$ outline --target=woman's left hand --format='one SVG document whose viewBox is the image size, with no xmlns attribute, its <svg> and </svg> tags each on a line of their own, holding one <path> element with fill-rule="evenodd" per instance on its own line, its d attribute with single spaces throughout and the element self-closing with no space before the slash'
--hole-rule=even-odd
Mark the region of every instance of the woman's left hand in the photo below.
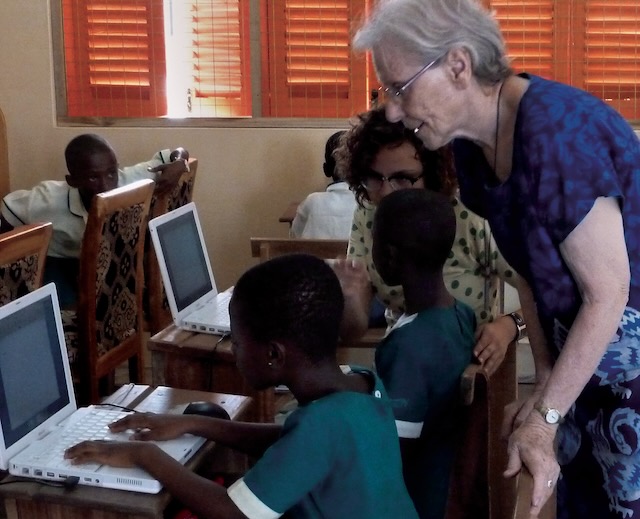
<svg viewBox="0 0 640 519">
<path fill-rule="evenodd" d="M 490 323 L 484 323 L 479 326 L 475 333 L 476 344 L 473 351 L 474 355 L 490 376 L 495 372 L 502 362 L 509 346 L 513 341 L 516 334 L 515 324 L 512 318 L 508 316 L 502 316 Z"/>
<path fill-rule="evenodd" d="M 554 453 L 554 442 L 557 426 L 544 423 L 542 417 L 534 411 L 527 418 L 522 425 L 510 435 L 508 447 L 508 463 L 507 468 L 504 472 L 504 477 L 512 477 L 519 473 L 524 465 L 532 475 L 534 481 L 530 513 L 531 517 L 538 517 L 543 506 L 552 495 L 560 474 L 560 468 Z"/>
</svg>

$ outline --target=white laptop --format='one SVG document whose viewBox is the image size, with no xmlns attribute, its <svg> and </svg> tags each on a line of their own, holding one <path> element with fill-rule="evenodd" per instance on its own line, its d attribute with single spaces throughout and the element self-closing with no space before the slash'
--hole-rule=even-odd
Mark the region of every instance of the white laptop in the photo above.
<svg viewBox="0 0 640 519">
<path fill-rule="evenodd" d="M 222 335 L 230 333 L 229 304 L 232 288 L 220 293 L 216 287 L 195 204 L 191 202 L 165 214 L 152 219 L 149 223 L 149 229 L 158 261 L 174 324 L 178 327 L 187 330 Z"/>
<path fill-rule="evenodd" d="M 133 431 L 115 434 L 109 432 L 107 425 L 127 413 L 123 410 L 101 405 L 77 408 L 55 286 L 51 283 L 0 308 L 0 468 L 21 477 L 61 481 L 78 478 L 78 483 L 88 485 L 150 493 L 157 493 L 163 486 L 142 469 L 116 468 L 95 464 L 74 465 L 63 458 L 64 449 L 84 439 L 128 440 Z M 184 464 L 206 440 L 192 435 L 185 435 L 174 440 L 156 442 L 165 452 Z M 94 431 L 88 430 L 84 420 L 102 420 L 102 424 Z"/>
</svg>

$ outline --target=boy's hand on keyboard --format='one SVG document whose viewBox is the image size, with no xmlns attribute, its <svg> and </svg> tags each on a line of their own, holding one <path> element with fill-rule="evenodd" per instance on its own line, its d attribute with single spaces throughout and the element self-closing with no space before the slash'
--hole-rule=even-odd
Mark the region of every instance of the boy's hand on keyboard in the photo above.
<svg viewBox="0 0 640 519">
<path fill-rule="evenodd" d="M 139 466 L 138 460 L 149 454 L 148 449 L 157 449 L 156 445 L 150 443 L 102 441 L 97 441 L 84 441 L 66 450 L 64 455 L 65 459 L 71 460 L 73 464 L 97 463 L 104 464 L 115 467 L 122 467 L 129 468 Z"/>
<path fill-rule="evenodd" d="M 134 431 L 130 438 L 134 440 L 167 440 L 179 437 L 189 431 L 189 423 L 192 418 L 184 415 L 156 414 L 152 413 L 133 413 L 109 425 L 110 431 L 114 433 L 130 430 Z"/>
</svg>

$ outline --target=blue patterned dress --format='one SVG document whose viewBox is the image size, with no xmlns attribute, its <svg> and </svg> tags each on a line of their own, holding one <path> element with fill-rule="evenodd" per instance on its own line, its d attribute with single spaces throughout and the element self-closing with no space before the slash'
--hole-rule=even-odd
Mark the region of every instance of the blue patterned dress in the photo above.
<svg viewBox="0 0 640 519">
<path fill-rule="evenodd" d="M 456 140 L 454 147 L 462 200 L 469 208 L 488 219 L 499 247 L 505 258 L 530 284 L 547 341 L 555 357 L 559 354 L 581 304 L 578 288 L 560 254 L 559 246 L 590 210 L 598 197 L 617 197 L 621 207 L 631 271 L 630 298 L 619 325 L 618 333 L 558 433 L 558 454 L 563 476 L 558 486 L 558 518 L 640 518 L 640 141 L 626 121 L 603 102 L 580 90 L 531 75 L 523 75 L 531 82 L 520 103 L 515 127 L 512 172 L 507 181 L 499 185 L 480 148 L 467 140 Z"/>
</svg>

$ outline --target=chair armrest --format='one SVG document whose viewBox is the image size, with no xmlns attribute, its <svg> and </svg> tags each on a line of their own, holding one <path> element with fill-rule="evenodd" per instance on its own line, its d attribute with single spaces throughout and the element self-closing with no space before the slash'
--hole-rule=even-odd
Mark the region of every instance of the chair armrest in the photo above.
<svg viewBox="0 0 640 519">
<path fill-rule="evenodd" d="M 484 380 L 484 384 L 487 384 L 488 376 L 483 367 L 478 364 L 470 364 L 465 369 L 461 376 L 460 385 L 460 393 L 461 403 L 466 406 L 470 405 L 474 402 L 476 387 L 476 378 L 481 376 Z"/>
</svg>

